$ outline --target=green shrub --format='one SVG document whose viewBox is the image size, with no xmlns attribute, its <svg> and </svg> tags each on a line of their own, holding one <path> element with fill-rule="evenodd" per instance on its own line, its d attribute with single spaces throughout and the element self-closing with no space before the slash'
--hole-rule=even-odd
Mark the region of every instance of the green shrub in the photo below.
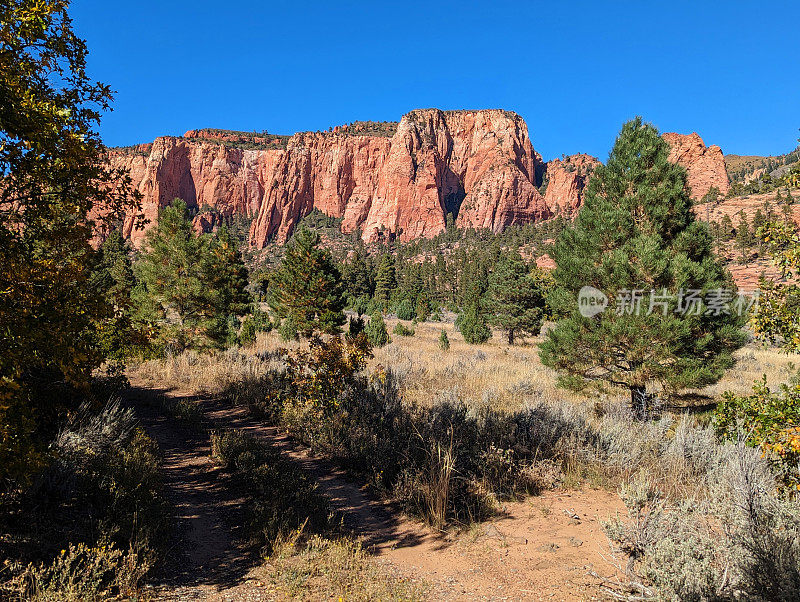
<svg viewBox="0 0 800 602">
<path fill-rule="evenodd" d="M 239 336 L 241 344 L 246 347 L 251 347 L 256 341 L 258 332 L 271 332 L 273 325 L 268 314 L 258 309 L 254 309 L 252 313 L 244 319 Z"/>
<path fill-rule="evenodd" d="M 396 334 L 400 336 L 415 336 L 415 330 L 407 327 L 400 322 L 398 322 L 393 330 L 393 334 Z"/>
<path fill-rule="evenodd" d="M 286 341 L 296 340 L 299 338 L 299 334 L 297 328 L 295 324 L 291 318 L 284 318 L 281 322 L 277 329 L 278 332 L 283 340 Z"/>
<path fill-rule="evenodd" d="M 382 315 L 379 311 L 375 311 L 370 317 L 370 319 L 366 326 L 364 331 L 371 345 L 376 348 L 381 347 L 390 342 L 390 340 L 385 322 Z"/>
<path fill-rule="evenodd" d="M 227 430 L 211 432 L 211 457 L 233 473 L 236 487 L 246 496 L 247 530 L 253 542 L 261 546 L 263 551 L 269 555 L 276 541 L 292 532 L 305 528 L 310 532 L 330 529 L 328 502 L 325 497 L 316 491 L 316 486 L 305 472 L 264 441 L 237 431 Z"/>
<path fill-rule="evenodd" d="M 373 315 L 377 311 L 381 311 L 382 309 L 380 302 L 373 298 L 370 298 L 367 304 L 364 314 L 369 316 Z"/>
<path fill-rule="evenodd" d="M 439 338 L 438 342 L 440 350 L 444 351 L 448 351 L 450 348 L 450 343 L 449 338 L 446 331 L 442 328 Z"/>
<path fill-rule="evenodd" d="M 750 445 L 759 447 L 778 474 L 784 486 L 794 490 L 800 489 L 800 384 L 794 379 L 790 385 L 781 385 L 779 392 L 773 392 L 768 388 L 765 375 L 762 380 L 755 383 L 751 395 L 738 396 L 726 391 L 714 414 L 714 425 L 718 435 L 722 440 L 736 441 L 746 435 L 746 441 Z"/>
<path fill-rule="evenodd" d="M 406 298 L 401 301 L 397 306 L 396 311 L 397 318 L 401 320 L 413 320 L 416 316 L 416 312 L 415 307 L 411 299 Z"/>
<path fill-rule="evenodd" d="M 491 331 L 487 325 L 486 321 L 477 304 L 473 304 L 458 316 L 457 324 L 456 325 L 467 343 L 472 344 L 480 344 L 484 343 L 490 339 L 492 335 Z"/>
<path fill-rule="evenodd" d="M 350 305 L 350 309 L 355 312 L 356 312 L 359 317 L 366 314 L 369 314 L 370 304 L 370 300 L 368 297 L 360 296 L 351 301 Z"/>
</svg>

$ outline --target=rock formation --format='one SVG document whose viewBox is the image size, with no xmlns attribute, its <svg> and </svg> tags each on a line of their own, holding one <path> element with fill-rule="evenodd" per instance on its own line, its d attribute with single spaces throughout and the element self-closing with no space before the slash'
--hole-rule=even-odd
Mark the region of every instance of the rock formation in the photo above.
<svg viewBox="0 0 800 602">
<path fill-rule="evenodd" d="M 729 182 L 724 157 L 720 147 L 715 145 L 706 147 L 700 136 L 696 133 L 685 135 L 674 133 L 665 133 L 661 136 L 671 145 L 669 160 L 686 168 L 688 176 L 688 184 L 691 190 L 691 197 L 696 200 L 702 199 L 712 187 L 716 187 L 724 197 L 729 191 Z"/>
<path fill-rule="evenodd" d="M 353 134 L 356 128 L 342 128 L 332 133 L 300 133 L 287 138 L 285 148 L 275 148 L 277 137 L 204 130 L 189 131 L 183 138 L 163 137 L 148 145 L 111 151 L 112 165 L 127 168 L 143 197 L 143 214 L 153 224 L 160 209 L 177 196 L 199 211 L 212 209 L 223 218 L 238 214 L 253 218 L 249 243 L 259 249 L 272 240 L 285 242 L 301 218 L 315 209 L 341 219 L 344 233 L 360 230 L 366 242 L 395 237 L 404 240 L 434 236 L 443 230 L 450 213 L 459 227 L 501 230 L 513 223 L 546 218 L 551 213 L 535 186 L 535 172 L 542 168 L 540 157 L 533 151 L 524 120 L 514 113 L 498 110 L 444 112 L 432 109 L 409 112 L 399 124 L 382 128 L 394 136 Z M 123 232 L 138 246 L 143 241 L 144 232 L 133 230 L 130 217 Z M 245 137 L 250 147 L 269 146 L 247 150 L 234 146 Z"/>
<path fill-rule="evenodd" d="M 584 154 L 578 154 L 558 159 L 547 162 L 545 173 L 547 184 L 544 198 L 547 205 L 553 212 L 569 217 L 573 217 L 582 203 L 584 190 L 593 171 L 600 163 L 597 158 Z"/>
<path fill-rule="evenodd" d="M 262 249 L 269 241 L 285 242 L 302 218 L 315 209 L 339 219 L 344 233 L 359 232 L 365 242 L 435 236 L 444 230 L 450 215 L 458 228 L 483 228 L 498 232 L 512 224 L 547 219 L 555 210 L 571 217 L 580 205 L 586 183 L 598 160 L 583 153 L 544 164 L 532 146 L 524 120 L 515 113 L 501 110 L 449 111 L 429 109 L 411 111 L 398 122 L 358 122 L 323 133 L 299 133 L 292 136 L 215 130 L 191 130 L 182 137 L 160 137 L 154 143 L 110 151 L 111 165 L 128 169 L 143 198 L 143 216 L 154 224 L 160 209 L 177 197 L 197 212 L 194 224 L 196 231 L 214 231 L 221 221 L 238 215 L 251 221 L 250 246 Z M 693 197 L 700 198 L 714 185 L 724 194 L 729 190 L 724 160 L 719 147 L 706 147 L 698 135 L 663 134 L 673 149 L 669 159 L 687 167 Z M 145 232 L 134 229 L 132 215 L 126 220 L 122 231 L 139 247 Z M 545 198 L 536 189 L 543 176 L 548 183 Z"/>
</svg>

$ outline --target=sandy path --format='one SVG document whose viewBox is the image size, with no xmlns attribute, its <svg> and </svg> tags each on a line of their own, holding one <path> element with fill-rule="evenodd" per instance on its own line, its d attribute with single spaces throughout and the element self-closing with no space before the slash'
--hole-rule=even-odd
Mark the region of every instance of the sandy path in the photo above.
<svg viewBox="0 0 800 602">
<path fill-rule="evenodd" d="M 376 498 L 342 471 L 322 459 L 309 456 L 307 450 L 274 427 L 258 422 L 244 408 L 232 407 L 223 400 L 195 397 L 212 428 L 234 428 L 267 440 L 312 475 L 333 506 L 344 518 L 344 523 L 393 574 L 425 579 L 431 584 L 431 598 L 453 600 L 580 600 L 603 599 L 597 578 L 590 577 L 590 570 L 610 577 L 614 572 L 599 522 L 624 508 L 616 495 L 601 491 L 553 492 L 506 505 L 502 515 L 463 534 L 437 535 Z M 179 536 L 156 591 L 160 600 L 209 600 L 240 601 L 275 600 L 257 556 L 242 546 L 235 526 L 242 501 L 228 484 L 226 474 L 210 462 L 208 433 L 193 432 L 159 413 L 152 402 L 161 394 L 180 398 L 181 392 L 153 390 L 136 381 L 126 397 L 136 406 L 144 426 L 160 445 L 164 455 L 164 477 L 168 495 L 177 509 L 176 523 Z"/>
</svg>

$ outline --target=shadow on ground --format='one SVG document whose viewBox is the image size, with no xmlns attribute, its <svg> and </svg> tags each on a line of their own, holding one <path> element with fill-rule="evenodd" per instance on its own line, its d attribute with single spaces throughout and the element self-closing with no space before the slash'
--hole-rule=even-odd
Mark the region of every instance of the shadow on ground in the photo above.
<svg viewBox="0 0 800 602">
<path fill-rule="evenodd" d="M 366 487 L 353 481 L 340 469 L 322 459 L 310 456 L 306 449 L 273 426 L 266 425 L 251 416 L 245 408 L 231 406 L 227 401 L 216 397 L 181 394 L 174 390 L 134 386 L 123 396 L 135 409 L 143 427 L 159 443 L 163 456 L 163 474 L 166 496 L 175 509 L 174 528 L 164 562 L 156 577 L 159 584 L 174 587 L 211 586 L 217 589 L 230 588 L 242 582 L 250 570 L 261 563 L 258 551 L 247 544 L 248 536 L 242 530 L 245 499 L 233 488 L 229 475 L 210 460 L 210 429 L 236 429 L 269 442 L 308 473 L 318 485 L 319 491 L 330 499 L 332 508 L 341 516 L 344 528 L 362 541 L 365 548 L 375 553 L 388 549 L 414 546 L 434 537 L 418 525 L 403 519 L 397 510 L 370 495 Z M 201 405 L 205 422 L 203 428 L 195 428 L 166 414 L 164 399 L 181 399 Z"/>
</svg>

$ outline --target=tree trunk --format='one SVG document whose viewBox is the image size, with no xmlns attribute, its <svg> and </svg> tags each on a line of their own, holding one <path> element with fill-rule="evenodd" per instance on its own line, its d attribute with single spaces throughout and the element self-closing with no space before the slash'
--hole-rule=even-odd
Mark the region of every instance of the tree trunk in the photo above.
<svg viewBox="0 0 800 602">
<path fill-rule="evenodd" d="M 513 329 L 510 329 L 508 332 L 508 343 L 509 345 L 513 345 L 514 343 L 514 333 Z"/>
<path fill-rule="evenodd" d="M 645 419 L 647 412 L 647 395 L 645 386 L 635 385 L 630 386 L 631 398 L 631 405 L 635 418 L 639 420 Z"/>
</svg>

